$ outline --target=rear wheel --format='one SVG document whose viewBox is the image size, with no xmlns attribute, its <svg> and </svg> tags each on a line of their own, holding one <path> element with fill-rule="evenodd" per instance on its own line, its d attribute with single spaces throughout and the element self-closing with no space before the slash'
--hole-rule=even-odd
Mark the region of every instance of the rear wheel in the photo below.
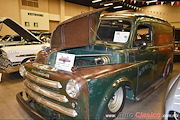
<svg viewBox="0 0 180 120">
<path fill-rule="evenodd" d="M 171 72 L 171 64 L 168 64 L 166 69 L 165 69 L 163 77 L 166 78 L 168 77 L 170 72 Z"/>
<path fill-rule="evenodd" d="M 119 87 L 114 94 L 108 103 L 107 107 L 106 108 L 104 116 L 103 115 L 104 120 L 110 120 L 116 118 L 118 115 L 120 111 L 121 113 L 123 106 L 124 108 L 125 94 L 125 88 L 123 87 Z"/>
</svg>

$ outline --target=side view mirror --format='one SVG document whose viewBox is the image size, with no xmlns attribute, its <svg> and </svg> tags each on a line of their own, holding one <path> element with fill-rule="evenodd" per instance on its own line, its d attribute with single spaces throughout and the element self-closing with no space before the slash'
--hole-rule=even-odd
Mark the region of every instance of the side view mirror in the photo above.
<svg viewBox="0 0 180 120">
<path fill-rule="evenodd" d="M 144 40 L 141 45 L 140 44 L 139 49 L 146 49 L 147 45 L 147 44 Z"/>
<path fill-rule="evenodd" d="M 144 35 L 140 35 L 140 38 L 135 40 L 134 42 L 139 48 L 140 49 L 145 49 L 147 46 L 147 37 Z"/>
<path fill-rule="evenodd" d="M 141 39 L 137 39 L 134 41 L 134 45 L 135 44 L 139 47 L 147 47 L 147 43 L 143 40 Z"/>
</svg>

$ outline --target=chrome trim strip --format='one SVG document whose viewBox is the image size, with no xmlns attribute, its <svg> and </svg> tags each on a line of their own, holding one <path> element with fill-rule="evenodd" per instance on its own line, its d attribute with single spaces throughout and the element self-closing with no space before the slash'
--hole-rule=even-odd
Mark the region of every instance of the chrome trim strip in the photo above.
<svg viewBox="0 0 180 120">
<path fill-rule="evenodd" d="M 15 57 L 25 57 L 32 56 L 36 56 L 36 54 L 24 54 L 22 55 L 18 55 Z"/>
<path fill-rule="evenodd" d="M 36 75 L 29 73 L 31 72 L 26 72 L 25 75 L 28 79 L 30 79 L 35 82 L 49 87 L 58 88 L 62 88 L 62 87 L 61 83 L 56 81 L 50 80 L 36 76 Z"/>
<path fill-rule="evenodd" d="M 42 95 L 50 98 L 56 100 L 60 102 L 64 102 L 64 103 L 68 102 L 68 100 L 66 96 L 55 93 L 47 90 L 43 88 L 38 86 L 31 82 L 26 79 L 24 82 L 24 85 L 31 89 L 32 90 Z"/>
<path fill-rule="evenodd" d="M 16 66 L 21 64 L 21 62 L 14 62 L 13 61 L 12 66 Z"/>
<path fill-rule="evenodd" d="M 33 92 L 33 91 L 27 88 L 25 90 L 28 94 L 30 96 L 36 101 L 50 108 L 55 110 L 56 111 L 71 117 L 76 117 L 78 115 L 76 111 L 72 109 L 68 108 L 65 107 L 58 104 L 52 103 L 54 102 L 49 101 L 46 99 L 42 97 L 41 97 Z"/>
</svg>

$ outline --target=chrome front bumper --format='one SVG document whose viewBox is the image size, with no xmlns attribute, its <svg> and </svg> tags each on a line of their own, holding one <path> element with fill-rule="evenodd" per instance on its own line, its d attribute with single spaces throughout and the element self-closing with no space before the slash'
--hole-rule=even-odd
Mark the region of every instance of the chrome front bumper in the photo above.
<svg viewBox="0 0 180 120">
<path fill-rule="evenodd" d="M 4 58 L 1 54 L 0 57 L 0 72 L 3 73 L 12 73 L 20 71 L 19 70 L 19 66 L 21 65 L 21 61 L 11 62 L 8 58 Z"/>
<path fill-rule="evenodd" d="M 23 92 L 21 92 L 17 94 L 16 97 L 17 100 L 20 105 L 26 112 L 30 117 L 31 115 L 31 119 L 32 118 L 35 120 L 47 120 L 39 114 L 35 109 L 28 104 L 28 102 L 23 99 Z"/>
<path fill-rule="evenodd" d="M 0 73 L 12 73 L 20 71 L 19 70 L 19 65 L 16 65 L 18 66 L 14 66 L 5 68 L 0 68 Z"/>
</svg>

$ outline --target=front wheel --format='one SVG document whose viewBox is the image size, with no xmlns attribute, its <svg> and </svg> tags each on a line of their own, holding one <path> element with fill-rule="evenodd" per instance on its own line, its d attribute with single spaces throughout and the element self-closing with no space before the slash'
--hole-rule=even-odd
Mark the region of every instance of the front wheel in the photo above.
<svg viewBox="0 0 180 120">
<path fill-rule="evenodd" d="M 21 64 L 29 62 L 32 62 L 36 59 L 33 57 L 29 57 L 31 58 L 27 58 L 22 61 Z"/>
<path fill-rule="evenodd" d="M 124 106 L 125 98 L 125 88 L 123 87 L 119 87 L 113 95 L 107 105 L 104 116 L 103 115 L 104 120 L 108 120 L 116 118 L 118 116 L 119 112 L 121 112 Z"/>
</svg>

